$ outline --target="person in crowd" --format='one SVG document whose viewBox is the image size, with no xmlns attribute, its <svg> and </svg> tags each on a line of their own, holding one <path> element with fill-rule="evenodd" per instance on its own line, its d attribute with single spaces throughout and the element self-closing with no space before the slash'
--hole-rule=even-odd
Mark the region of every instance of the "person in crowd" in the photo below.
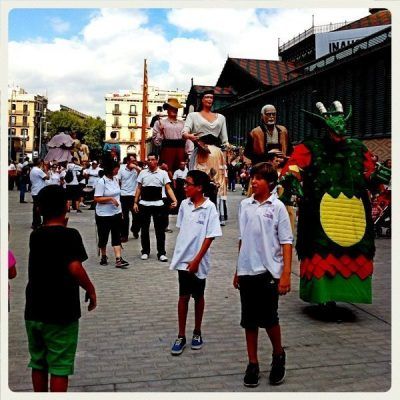
<svg viewBox="0 0 400 400">
<path fill-rule="evenodd" d="M 12 191 L 14 188 L 15 183 L 17 174 L 17 169 L 14 161 L 12 160 L 9 161 L 8 170 L 8 190 Z"/>
<path fill-rule="evenodd" d="M 73 141 L 73 145 L 71 150 L 71 154 L 73 158 L 74 157 L 78 160 L 78 164 L 81 164 L 80 156 L 79 153 L 81 149 L 81 144 L 79 136 L 77 131 L 75 130 L 71 130 L 70 135 Z"/>
<path fill-rule="evenodd" d="M 40 212 L 43 217 L 43 226 L 31 233 L 29 245 L 28 283 L 26 289 L 25 321 L 30 357 L 29 367 L 32 368 L 32 383 L 34 392 L 65 392 L 68 388 L 69 376 L 73 374 L 75 356 L 78 340 L 79 319 L 81 315 L 79 292 L 79 286 L 86 290 L 85 301 L 89 301 L 88 310 L 92 311 L 96 306 L 96 291 L 82 264 L 88 258 L 80 233 L 75 229 L 66 227 L 67 202 L 64 191 L 60 186 L 50 185 L 43 188 L 38 195 L 38 201 Z"/>
<path fill-rule="evenodd" d="M 110 134 L 110 139 L 109 139 L 104 142 L 103 151 L 103 157 L 112 159 L 119 162 L 120 161 L 121 151 L 119 142 L 117 138 L 118 134 L 118 132 L 113 130 Z"/>
<path fill-rule="evenodd" d="M 135 239 L 139 238 L 140 225 L 138 219 L 138 214 L 133 211 L 134 200 L 137 183 L 137 178 L 141 170 L 133 159 L 125 157 L 119 171 L 118 175 L 121 191 L 120 199 L 121 199 L 122 216 L 121 237 L 121 242 L 124 243 L 128 241 L 129 229 L 129 214 L 132 214 L 132 219 L 131 230 Z"/>
<path fill-rule="evenodd" d="M 179 168 L 173 173 L 173 184 L 174 192 L 178 202 L 177 208 L 179 209 L 179 207 L 181 203 L 185 198 L 184 184 L 188 171 L 185 161 L 181 161 L 179 164 Z"/>
<path fill-rule="evenodd" d="M 170 179 L 167 172 L 158 167 L 158 156 L 153 153 L 149 153 L 147 157 L 147 162 L 148 168 L 141 171 L 137 180 L 138 185 L 135 194 L 134 211 L 140 213 L 141 227 L 141 240 L 142 252 L 141 260 L 147 260 L 150 253 L 150 244 L 149 229 L 152 216 L 156 235 L 157 249 L 157 256 L 160 261 L 167 262 L 168 260 L 165 249 L 165 210 L 164 203 L 162 199 L 162 188 L 165 187 L 166 192 L 172 201 L 171 208 L 177 207 L 177 201 L 170 185 Z"/>
<path fill-rule="evenodd" d="M 209 177 L 204 171 L 192 170 L 186 175 L 184 188 L 187 198 L 183 200 L 179 209 L 176 225 L 179 229 L 174 252 L 169 270 L 178 270 L 179 289 L 178 312 L 178 336 L 173 345 L 171 351 L 171 355 L 181 355 L 186 345 L 186 324 L 189 300 L 193 297 L 195 304 L 195 323 L 191 345 L 192 350 L 198 350 L 202 348 L 203 344 L 201 327 L 203 318 L 205 302 L 204 295 L 206 280 L 211 265 L 209 248 L 216 237 L 222 236 L 218 215 L 215 205 L 203 194 L 208 191 Z"/>
<path fill-rule="evenodd" d="M 16 165 L 16 186 L 18 191 L 20 191 L 20 180 L 23 166 L 22 163 L 23 162 L 22 158 L 19 158 L 18 163 Z"/>
<path fill-rule="evenodd" d="M 285 377 L 285 352 L 282 346 L 281 333 L 278 315 L 278 303 L 279 295 L 284 295 L 290 291 L 292 248 L 293 236 L 288 214 L 284 205 L 273 191 L 277 183 L 278 176 L 276 170 L 270 165 L 266 163 L 259 163 L 254 166 L 251 171 L 253 193 L 251 197 L 242 200 L 239 209 L 239 253 L 236 271 L 234 275 L 233 284 L 240 291 L 241 309 L 241 325 L 245 330 L 248 359 L 249 361 L 244 378 L 244 385 L 250 387 L 258 386 L 259 382 L 258 341 L 258 334 L 259 328 L 265 328 L 273 348 L 272 367 L 269 376 L 269 383 L 276 385 L 282 383 Z"/>
<path fill-rule="evenodd" d="M 15 278 L 17 276 L 16 261 L 14 254 L 12 250 L 8 249 L 8 279 L 11 280 Z M 8 310 L 10 313 L 10 297 L 11 293 L 10 284 L 8 284 Z M 8 224 L 8 230 L 9 242 L 10 240 L 10 224 Z"/>
<path fill-rule="evenodd" d="M 260 162 L 266 162 L 268 151 L 272 149 L 278 149 L 285 155 L 289 155 L 291 152 L 291 146 L 286 126 L 276 124 L 276 118 L 277 116 L 276 109 L 273 105 L 267 104 L 262 107 L 260 124 L 248 133 L 244 153 L 245 161 L 250 161 L 253 165 Z"/>
<path fill-rule="evenodd" d="M 98 160 L 93 160 L 90 165 L 87 169 L 83 171 L 83 173 L 87 180 L 87 188 L 91 190 L 90 191 L 88 197 L 89 200 L 93 200 L 93 198 L 95 187 L 97 182 L 100 177 L 100 171 L 103 171 L 102 170 L 97 161 Z M 91 210 L 95 209 L 95 204 L 93 201 L 90 207 Z"/>
<path fill-rule="evenodd" d="M 199 112 L 192 112 L 187 115 L 182 133 L 182 137 L 193 142 L 195 147 L 191 155 L 189 163 L 189 170 L 196 169 L 205 171 L 208 175 L 212 167 L 216 172 L 215 180 L 219 185 L 220 191 L 223 192 L 226 186 L 225 169 L 225 157 L 220 147 L 221 145 L 225 148 L 229 147 L 225 116 L 212 112 L 212 108 L 214 100 L 214 93 L 211 89 L 201 93 L 201 104 Z"/>
<path fill-rule="evenodd" d="M 85 199 L 86 188 L 87 184 L 87 180 L 88 180 L 86 175 L 84 172 L 88 169 L 89 165 L 89 161 L 81 161 L 81 165 L 82 169 L 78 175 L 79 191 L 79 207 L 86 207 L 88 206 L 84 203 Z"/>
<path fill-rule="evenodd" d="M 171 201 L 168 197 L 164 186 L 162 189 L 162 199 L 164 203 L 164 207 L 165 209 L 164 213 L 165 221 L 165 232 L 167 233 L 171 233 L 174 231 L 173 230 L 169 228 L 169 215 L 172 214 L 177 214 L 178 210 L 177 206 L 173 208 L 170 207 Z M 167 172 L 169 180 L 172 182 L 173 177 L 172 174 L 164 160 L 159 160 L 159 168 Z M 174 192 L 176 198 L 176 196 L 175 191 L 172 189 Z"/>
<path fill-rule="evenodd" d="M 33 158 L 33 166 L 30 172 L 29 177 L 31 184 L 31 194 L 33 201 L 32 218 L 32 222 L 31 229 L 37 229 L 42 223 L 38 201 L 38 195 L 42 188 L 46 186 L 46 182 L 45 181 L 49 179 L 47 172 L 43 170 L 43 165 L 39 159 L 40 158 Z"/>
<path fill-rule="evenodd" d="M 242 195 L 246 195 L 247 192 L 249 188 L 250 174 L 250 169 L 248 164 L 246 163 L 244 163 L 241 170 L 240 171 L 240 176 L 239 174 L 240 179 L 240 183 L 242 187 Z"/>
<path fill-rule="evenodd" d="M 100 265 L 108 265 L 108 259 L 106 249 L 109 236 L 111 231 L 111 243 L 116 259 L 115 268 L 126 269 L 129 263 L 121 257 L 121 226 L 122 212 L 120 196 L 121 190 L 117 176 L 120 167 L 118 162 L 110 159 L 103 163 L 104 172 L 104 176 L 97 181 L 95 189 L 94 198 L 96 205 L 95 219 L 97 227 L 98 237 L 98 245 L 101 255 Z"/>
<path fill-rule="evenodd" d="M 89 161 L 89 157 L 90 151 L 85 139 L 83 138 L 81 138 L 80 143 L 79 155 L 81 163 L 82 164 Z"/>
<path fill-rule="evenodd" d="M 30 174 L 31 168 L 28 162 L 27 164 L 22 166 L 20 178 L 20 203 L 27 203 L 25 200 L 25 194 L 27 190 L 27 186 L 30 182 Z"/>
<path fill-rule="evenodd" d="M 178 110 L 183 107 L 176 98 L 168 98 L 167 102 L 162 106 L 167 112 L 167 118 L 159 118 L 155 123 L 153 129 L 153 141 L 156 146 L 161 146 L 160 154 L 160 158 L 167 164 L 170 171 L 174 171 L 179 168 L 179 163 L 186 159 L 185 148 L 186 140 L 182 139 L 182 131 L 184 124 L 182 120 L 178 120 L 177 116 L 178 114 Z"/>
<path fill-rule="evenodd" d="M 66 190 L 68 201 L 69 199 L 68 206 L 70 211 L 72 205 L 72 209 L 77 211 L 77 213 L 81 213 L 80 206 L 80 187 L 79 182 L 81 178 L 83 168 L 79 165 L 79 161 L 76 157 L 72 157 L 71 162 L 67 164 L 65 173 L 64 178 L 66 185 Z M 67 176 L 70 175 L 70 177 Z"/>
<path fill-rule="evenodd" d="M 53 162 L 48 172 L 49 178 L 46 183 L 48 185 L 59 185 L 63 186 L 64 182 L 64 180 L 61 176 L 61 171 L 59 166 L 57 162 Z"/>
</svg>

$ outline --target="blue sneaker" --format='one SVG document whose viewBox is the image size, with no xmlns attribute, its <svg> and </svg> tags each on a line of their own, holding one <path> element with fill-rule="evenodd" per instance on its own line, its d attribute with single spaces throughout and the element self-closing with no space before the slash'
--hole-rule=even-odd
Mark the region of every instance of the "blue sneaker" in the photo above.
<svg viewBox="0 0 400 400">
<path fill-rule="evenodd" d="M 186 338 L 178 337 L 175 341 L 172 347 L 171 352 L 172 355 L 180 355 L 183 351 L 186 345 Z"/>
<path fill-rule="evenodd" d="M 193 350 L 197 350 L 201 349 L 203 345 L 203 341 L 201 335 L 198 335 L 194 334 L 192 338 L 191 347 Z"/>
</svg>

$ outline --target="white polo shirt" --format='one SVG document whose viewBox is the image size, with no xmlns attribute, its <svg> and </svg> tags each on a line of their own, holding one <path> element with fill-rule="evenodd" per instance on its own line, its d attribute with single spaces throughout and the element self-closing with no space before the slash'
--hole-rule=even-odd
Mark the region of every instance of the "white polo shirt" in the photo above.
<svg viewBox="0 0 400 400">
<path fill-rule="evenodd" d="M 31 190 L 31 195 L 34 196 L 38 195 L 39 192 L 45 185 L 46 187 L 46 183 L 44 179 L 47 176 L 45 172 L 35 165 L 30 172 Z"/>
<path fill-rule="evenodd" d="M 153 172 L 148 169 L 145 169 L 140 172 L 136 182 L 139 183 L 143 186 L 141 187 L 151 186 L 164 188 L 166 184 L 171 182 L 167 172 L 159 168 L 158 168 Z M 141 199 L 138 203 L 147 206 L 163 206 L 164 204 L 162 200 L 150 201 L 146 201 Z"/>
<path fill-rule="evenodd" d="M 239 209 L 239 227 L 240 235 L 239 237 L 242 241 L 238 259 L 237 272 L 237 276 L 246 275 L 257 275 L 269 271 L 274 278 L 280 278 L 283 270 L 283 259 L 281 247 L 282 244 L 290 244 L 294 241 L 288 213 L 284 205 L 278 198 L 275 191 L 263 204 L 256 201 L 253 196 L 241 201 Z"/>
<path fill-rule="evenodd" d="M 66 182 L 66 184 L 67 186 L 72 185 L 77 185 L 79 184 L 78 180 L 78 176 L 81 171 L 82 171 L 82 167 L 81 166 L 74 163 L 69 163 L 67 166 L 67 170 L 72 170 L 73 178 L 73 179 L 70 183 Z"/>
<path fill-rule="evenodd" d="M 189 197 L 182 201 L 178 214 L 176 226 L 181 229 L 177 237 L 173 257 L 169 269 L 172 270 L 186 270 L 188 264 L 198 253 L 203 243 L 205 238 L 212 238 L 222 236 L 219 217 L 214 204 L 207 198 L 205 202 L 196 209 Z M 201 279 L 206 279 L 210 268 L 210 248 L 208 250 L 200 262 L 198 271 L 195 275 Z"/>
<path fill-rule="evenodd" d="M 97 182 L 100 178 L 99 177 L 99 173 L 102 169 L 98 166 L 95 168 L 94 168 L 91 166 L 84 171 L 84 172 L 88 177 L 88 186 L 95 187 Z"/>
<path fill-rule="evenodd" d="M 138 174 L 134 167 L 131 171 L 126 164 L 120 166 L 120 168 L 118 174 L 118 178 L 120 182 L 121 192 L 121 196 L 134 196 L 136 191 Z"/>
<path fill-rule="evenodd" d="M 174 172 L 173 177 L 174 180 L 179 179 L 186 179 L 187 173 L 188 173 L 188 169 L 185 167 L 186 168 L 182 171 L 181 169 L 178 169 Z"/>
<path fill-rule="evenodd" d="M 105 176 L 99 179 L 95 187 L 94 197 L 115 197 L 119 204 L 117 208 L 112 202 L 106 203 L 96 203 L 96 214 L 99 216 L 112 216 L 122 212 L 120 201 L 120 188 L 118 178 L 115 176 L 111 179 Z"/>
</svg>

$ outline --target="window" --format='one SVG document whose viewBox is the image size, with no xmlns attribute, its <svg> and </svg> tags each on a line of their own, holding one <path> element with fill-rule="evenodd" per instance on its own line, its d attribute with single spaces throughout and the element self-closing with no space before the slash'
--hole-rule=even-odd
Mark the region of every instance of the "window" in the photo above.
<svg viewBox="0 0 400 400">
<path fill-rule="evenodd" d="M 23 104 L 23 111 L 25 114 L 28 110 L 28 105 L 27 104 Z"/>
<path fill-rule="evenodd" d="M 25 116 L 23 116 L 23 126 L 27 126 L 28 125 L 27 121 L 27 117 Z"/>
<path fill-rule="evenodd" d="M 114 110 L 115 112 L 119 112 L 119 104 L 115 104 L 114 106 Z"/>
<path fill-rule="evenodd" d="M 14 111 L 16 110 L 16 105 L 17 104 L 13 103 L 11 105 L 11 110 L 15 110 Z"/>
<path fill-rule="evenodd" d="M 136 124 L 136 117 L 130 117 L 129 120 L 129 124 Z"/>
<path fill-rule="evenodd" d="M 130 105 L 130 113 L 136 113 L 136 105 Z"/>
<path fill-rule="evenodd" d="M 26 129 L 21 129 L 21 136 L 22 134 L 23 138 L 27 138 L 28 134 L 28 130 Z"/>
<path fill-rule="evenodd" d="M 15 125 L 16 123 L 16 117 L 15 116 L 11 116 L 10 119 L 10 123 L 11 125 Z"/>
</svg>

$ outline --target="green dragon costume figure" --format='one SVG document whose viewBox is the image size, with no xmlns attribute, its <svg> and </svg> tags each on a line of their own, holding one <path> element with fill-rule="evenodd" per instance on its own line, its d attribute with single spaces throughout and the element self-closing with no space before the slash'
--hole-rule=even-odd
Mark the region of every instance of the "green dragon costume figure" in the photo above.
<svg viewBox="0 0 400 400">
<path fill-rule="evenodd" d="M 362 303 L 372 303 L 371 281 L 373 270 L 373 258 L 375 253 L 373 224 L 371 216 L 371 208 L 368 190 L 382 180 L 387 171 L 377 171 L 371 154 L 363 143 L 359 140 L 346 137 L 346 122 L 351 115 L 351 109 L 345 117 L 340 101 L 335 101 L 331 110 L 327 111 L 322 103 L 316 103 L 321 115 L 302 110 L 312 121 L 321 123 L 328 129 L 328 134 L 323 138 L 309 138 L 296 146 L 281 175 L 286 197 L 292 192 L 294 177 L 302 181 L 296 248 L 300 262 L 300 298 L 307 302 L 320 304 L 335 301 Z"/>
</svg>

